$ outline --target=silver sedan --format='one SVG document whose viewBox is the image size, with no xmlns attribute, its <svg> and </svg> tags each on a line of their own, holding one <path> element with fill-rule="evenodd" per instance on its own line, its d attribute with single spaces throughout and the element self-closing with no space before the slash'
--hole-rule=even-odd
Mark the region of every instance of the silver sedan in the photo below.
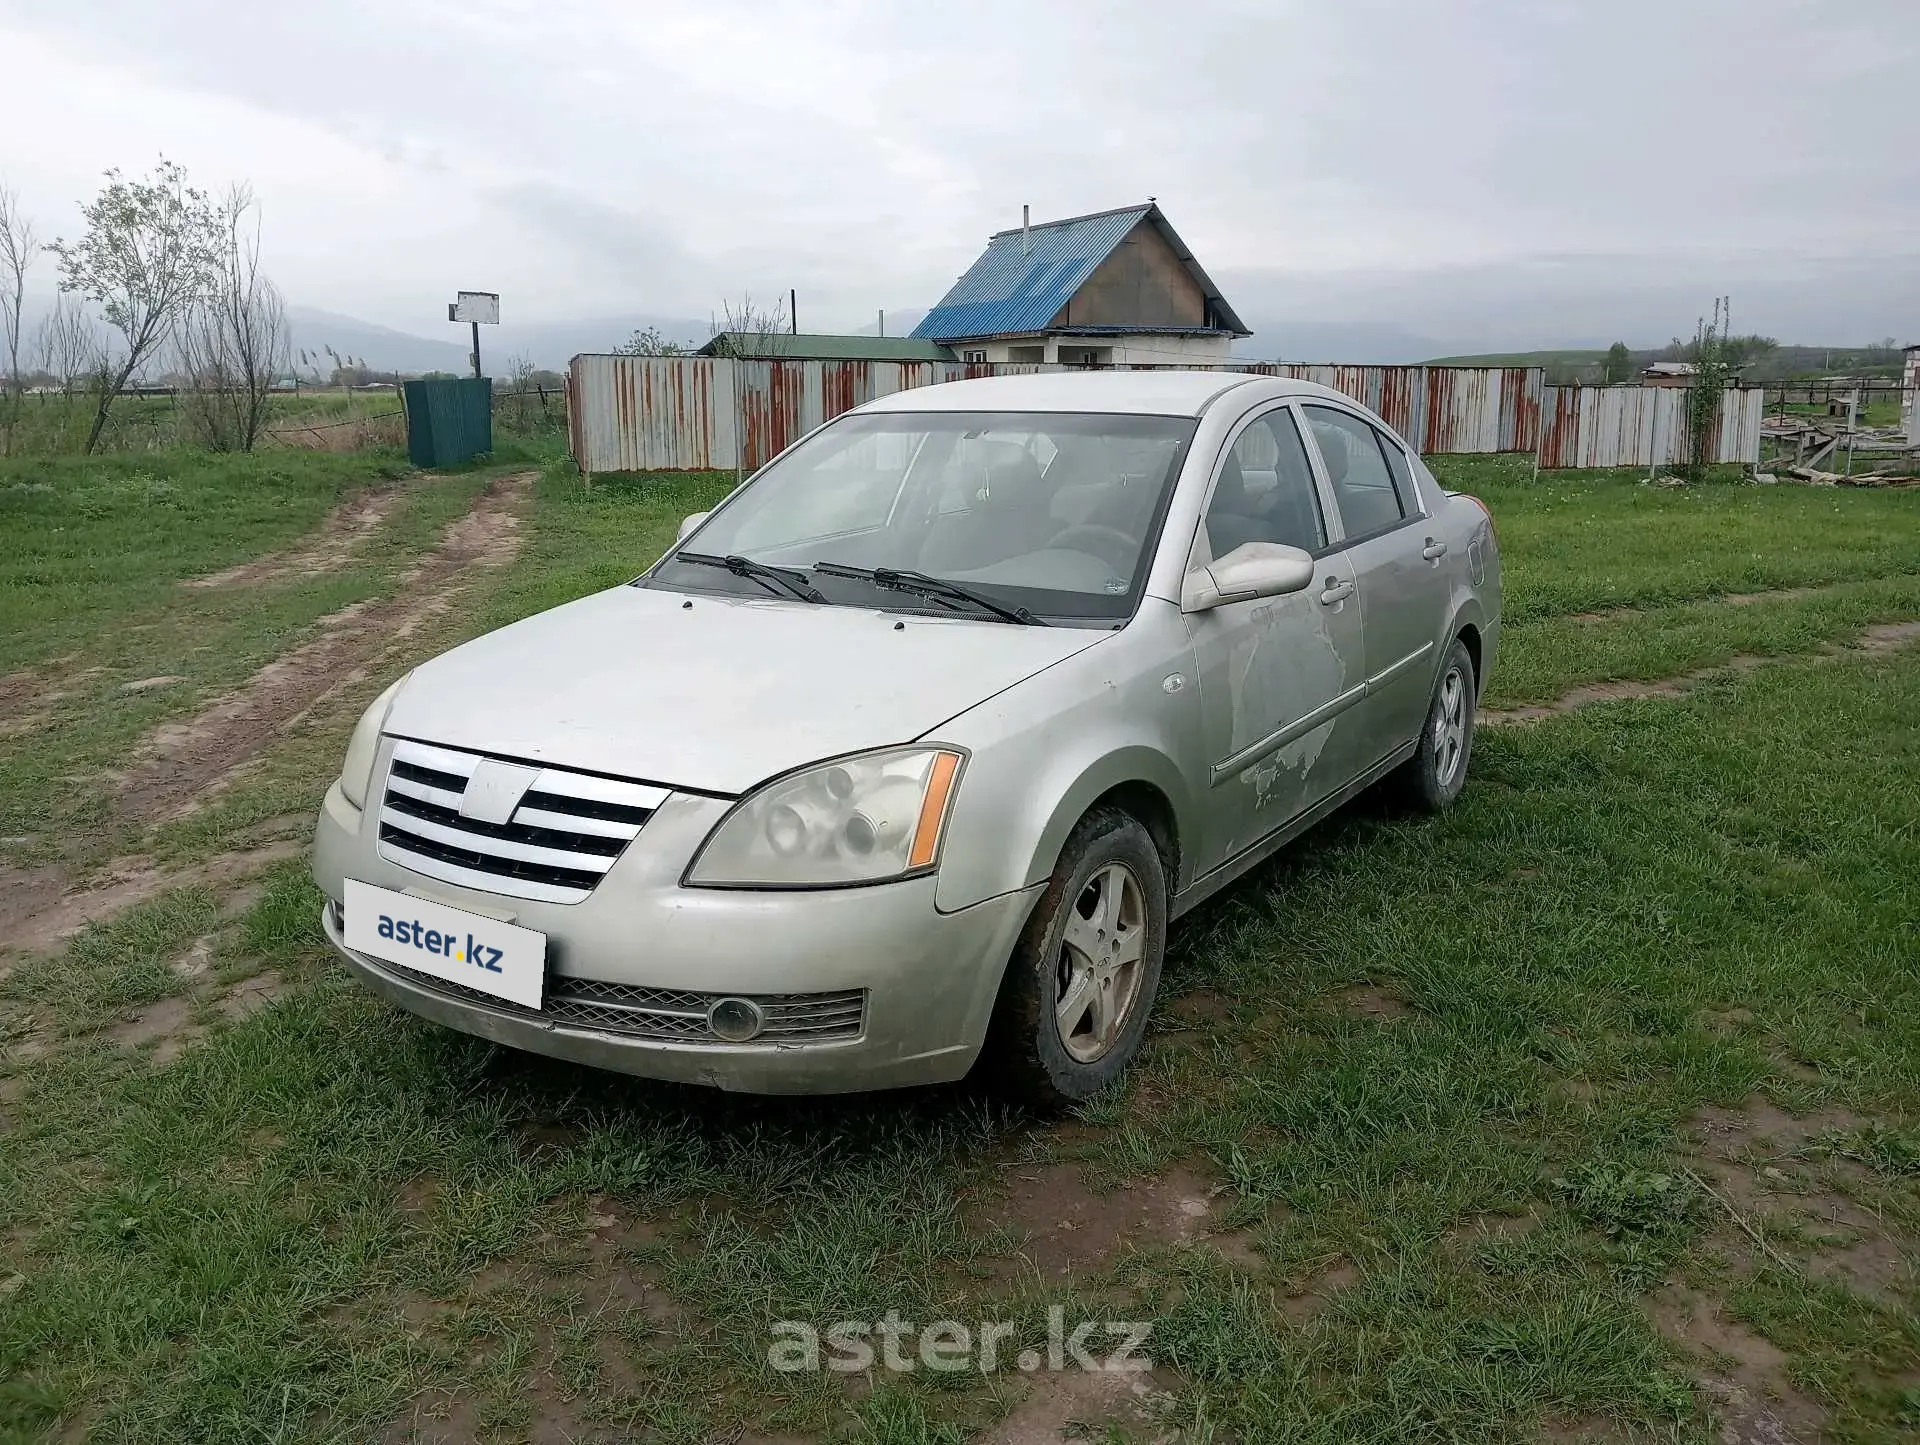
<svg viewBox="0 0 1920 1445">
<path fill-rule="evenodd" d="M 1382 780 L 1428 811 L 1452 804 L 1469 771 L 1475 700 L 1496 660 L 1501 569 L 1487 509 L 1446 490 L 1378 417 L 1340 394 L 1306 383 L 1222 372 L 1101 372 L 977 379 L 888 395 L 816 429 L 728 497 L 640 578 L 468 642 L 403 677 L 366 711 L 320 815 L 314 859 L 329 937 L 368 987 L 417 1015 L 512 1046 L 630 1073 L 763 1092 L 838 1092 L 958 1079 L 978 1064 L 1042 1103 L 1084 1099 L 1113 1081 L 1140 1047 L 1171 922 L 1359 792 Z"/>
</svg>

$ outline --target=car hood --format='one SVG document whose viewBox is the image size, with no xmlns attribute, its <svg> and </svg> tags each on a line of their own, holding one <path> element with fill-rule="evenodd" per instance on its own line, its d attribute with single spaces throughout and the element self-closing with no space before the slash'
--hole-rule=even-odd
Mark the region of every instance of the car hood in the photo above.
<svg viewBox="0 0 1920 1445">
<path fill-rule="evenodd" d="M 814 760 L 912 740 L 984 699 L 1111 635 L 1103 630 L 1034 626 L 622 586 L 540 614 L 462 645 L 416 669 L 393 702 L 386 733 L 464 749 L 706 792 L 738 795 L 766 778 Z"/>
</svg>

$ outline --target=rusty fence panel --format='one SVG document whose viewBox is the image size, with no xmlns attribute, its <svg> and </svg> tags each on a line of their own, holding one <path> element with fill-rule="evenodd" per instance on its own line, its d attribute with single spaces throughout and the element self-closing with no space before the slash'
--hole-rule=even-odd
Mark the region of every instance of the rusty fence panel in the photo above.
<svg viewBox="0 0 1920 1445">
<path fill-rule="evenodd" d="M 707 358 L 580 355 L 570 363 L 568 382 L 569 430 L 575 458 L 583 473 L 664 470 L 732 470 L 738 462 L 734 363 Z"/>
<path fill-rule="evenodd" d="M 883 395 L 921 386 L 1009 369 L 936 362 L 853 360 L 733 361 L 740 412 L 740 469 L 753 472 L 801 437 L 828 420 Z"/>
<path fill-rule="evenodd" d="M 818 425 L 881 395 L 949 380 L 1060 369 L 1049 366 L 877 361 L 739 361 L 711 358 L 582 355 L 571 363 L 568 392 L 570 437 L 582 472 L 715 469 L 752 472 Z M 1685 456 L 1685 389 L 1650 387 L 1546 387 L 1541 369 L 1261 363 L 1220 367 L 1301 379 L 1328 386 L 1367 405 L 1424 454 L 1532 452 L 1544 467 L 1658 466 Z M 1731 389 L 1721 413 L 1716 460 L 1757 463 L 1764 393 L 1757 387 Z"/>
<path fill-rule="evenodd" d="M 1440 367 L 1417 365 L 1352 365 L 1276 363 L 1251 366 L 1246 370 L 1314 382 L 1347 395 L 1369 407 L 1423 454 L 1454 453 L 1531 452 L 1538 446 L 1545 371 L 1528 367 Z"/>
<path fill-rule="evenodd" d="M 1660 467 L 1686 461 L 1689 451 L 1685 388 L 1632 386 L 1608 387 L 1547 387 L 1538 456 L 1542 468 Z M 1763 388 L 1745 387 L 1726 390 L 1720 407 L 1712 460 L 1718 463 L 1758 463 L 1765 393 Z"/>
</svg>

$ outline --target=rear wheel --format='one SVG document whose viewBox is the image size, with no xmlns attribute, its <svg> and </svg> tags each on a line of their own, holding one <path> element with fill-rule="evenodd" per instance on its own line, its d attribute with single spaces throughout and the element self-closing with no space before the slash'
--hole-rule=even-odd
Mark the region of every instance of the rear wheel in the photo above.
<svg viewBox="0 0 1920 1445">
<path fill-rule="evenodd" d="M 1078 823 L 1010 961 L 996 1008 L 989 1044 L 990 1064 L 1004 1082 L 1030 1104 L 1054 1108 L 1085 1100 L 1119 1078 L 1138 1050 L 1158 984 L 1165 945 L 1167 906 L 1165 871 L 1151 838 L 1137 819 L 1117 809 L 1099 809 Z"/>
<path fill-rule="evenodd" d="M 1457 638 L 1449 649 L 1437 679 L 1416 752 L 1391 778 L 1394 793 L 1405 803 L 1421 811 L 1438 813 L 1454 804 L 1464 787 L 1472 749 L 1476 701 L 1476 679 L 1470 654 Z"/>
</svg>

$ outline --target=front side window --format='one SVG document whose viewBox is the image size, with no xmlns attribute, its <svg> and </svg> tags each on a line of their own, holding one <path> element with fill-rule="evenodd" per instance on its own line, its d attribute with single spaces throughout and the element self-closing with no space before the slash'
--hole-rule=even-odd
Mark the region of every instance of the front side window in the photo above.
<svg viewBox="0 0 1920 1445">
<path fill-rule="evenodd" d="M 943 609 L 938 604 L 879 589 L 872 581 L 814 570 L 819 566 L 920 573 L 975 589 L 1007 607 L 1067 619 L 1110 620 L 1129 616 L 1143 588 L 1171 488 L 1195 425 L 1191 418 L 1095 414 L 933 412 L 849 414 L 777 458 L 645 578 L 642 584 L 747 595 L 782 590 L 778 580 L 677 560 L 680 551 L 742 559 L 799 572 L 827 604 Z"/>
<path fill-rule="evenodd" d="M 1322 456 L 1348 538 L 1364 537 L 1394 527 L 1410 513 L 1410 497 L 1399 488 L 1385 456 L 1382 440 L 1372 426 L 1348 412 L 1309 404 L 1303 408 Z"/>
<path fill-rule="evenodd" d="M 1205 560 L 1219 559 L 1248 542 L 1279 543 L 1317 554 L 1328 540 L 1305 449 L 1291 410 L 1282 407 L 1247 425 L 1223 460 L 1203 524 L 1208 556 Z"/>
</svg>

